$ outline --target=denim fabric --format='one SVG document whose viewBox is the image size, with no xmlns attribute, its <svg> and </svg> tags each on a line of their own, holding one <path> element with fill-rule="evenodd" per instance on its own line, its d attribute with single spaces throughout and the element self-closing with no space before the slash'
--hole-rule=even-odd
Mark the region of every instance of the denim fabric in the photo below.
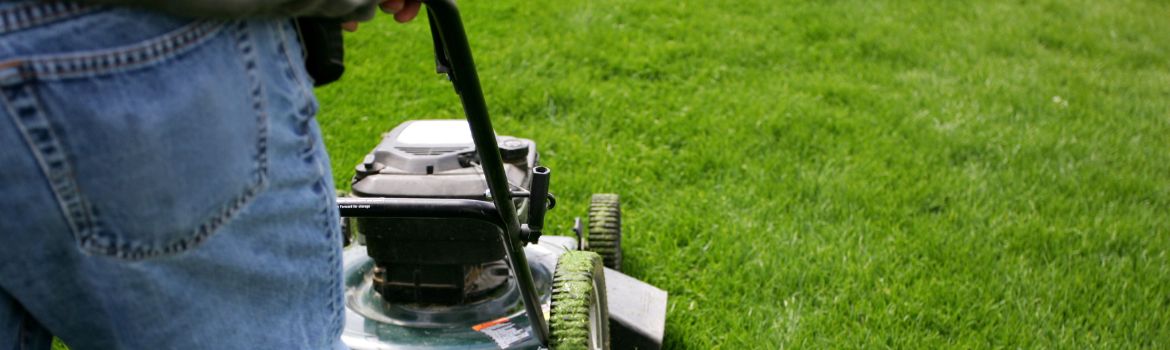
<svg viewBox="0 0 1170 350">
<path fill-rule="evenodd" d="M 48 349 L 49 333 L 61 338 L 74 349 L 344 349 L 339 339 L 343 316 L 339 228 L 329 164 L 314 117 L 316 106 L 293 28 L 288 20 L 206 21 L 175 18 L 137 10 L 56 3 L 0 0 L 0 349 Z"/>
</svg>

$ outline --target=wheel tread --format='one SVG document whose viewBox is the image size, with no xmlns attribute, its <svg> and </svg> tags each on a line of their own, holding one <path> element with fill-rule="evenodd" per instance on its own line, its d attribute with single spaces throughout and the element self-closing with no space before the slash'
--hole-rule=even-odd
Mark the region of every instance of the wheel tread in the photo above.
<svg viewBox="0 0 1170 350">
<path fill-rule="evenodd" d="M 594 287 L 604 288 L 604 274 L 601 268 L 602 258 L 596 253 L 584 251 L 569 251 L 560 257 L 554 274 L 552 298 L 549 323 L 550 327 L 550 344 L 552 349 L 563 350 L 587 349 L 589 344 L 589 309 Z M 603 331 L 608 335 L 608 317 L 605 310 L 597 315 L 603 318 L 602 325 L 607 329 Z M 602 300 L 593 300 L 602 308 L 606 308 L 604 289 L 597 296 Z M 603 336 L 604 341 L 603 348 L 609 349 L 609 336 Z"/>
<path fill-rule="evenodd" d="M 588 223 L 588 249 L 601 254 L 605 266 L 620 271 L 622 259 L 621 248 L 621 221 L 620 200 L 618 195 L 606 193 L 592 195 Z"/>
</svg>

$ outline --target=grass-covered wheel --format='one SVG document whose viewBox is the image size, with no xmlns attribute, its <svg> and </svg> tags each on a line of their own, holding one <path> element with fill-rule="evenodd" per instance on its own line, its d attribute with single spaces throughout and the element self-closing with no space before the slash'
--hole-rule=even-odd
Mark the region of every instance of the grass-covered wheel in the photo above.
<svg viewBox="0 0 1170 350">
<path fill-rule="evenodd" d="M 554 274 L 550 318 L 549 323 L 551 348 L 557 350 L 592 349 L 609 349 L 609 332 L 608 313 L 602 257 L 596 253 L 585 251 L 570 251 L 560 257 Z"/>
<path fill-rule="evenodd" d="M 618 194 L 593 194 L 591 201 L 588 219 L 588 229 L 587 250 L 595 252 L 602 256 L 606 267 L 620 271 L 622 260 L 621 241 L 622 235 L 620 202 Z"/>
</svg>

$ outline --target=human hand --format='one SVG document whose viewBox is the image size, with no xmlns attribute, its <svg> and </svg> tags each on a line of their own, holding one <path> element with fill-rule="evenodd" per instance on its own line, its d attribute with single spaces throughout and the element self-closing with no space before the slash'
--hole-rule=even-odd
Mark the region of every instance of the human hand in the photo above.
<svg viewBox="0 0 1170 350">
<path fill-rule="evenodd" d="M 393 14 L 396 22 L 403 23 L 408 22 L 415 18 L 421 8 L 421 0 L 380 0 L 379 7 L 384 13 Z M 357 30 L 359 21 L 350 21 L 342 23 L 342 28 L 349 32 L 353 32 Z"/>
</svg>

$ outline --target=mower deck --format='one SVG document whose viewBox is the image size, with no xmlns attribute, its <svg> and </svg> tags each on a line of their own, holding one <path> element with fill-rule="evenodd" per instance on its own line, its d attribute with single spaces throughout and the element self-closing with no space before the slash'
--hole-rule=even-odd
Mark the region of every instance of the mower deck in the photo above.
<svg viewBox="0 0 1170 350">
<path fill-rule="evenodd" d="M 530 326 L 513 279 L 508 287 L 488 300 L 470 305 L 444 308 L 424 307 L 417 305 L 390 305 L 377 296 L 372 286 L 373 260 L 368 256 L 365 246 L 355 244 L 344 251 L 344 269 L 346 314 L 342 340 L 354 350 L 400 349 L 537 349 L 540 343 L 528 332 Z M 614 270 L 606 269 L 607 293 L 609 298 L 613 349 L 660 349 L 664 332 L 667 292 Z M 576 240 L 570 237 L 546 236 L 537 244 L 527 246 L 524 250 L 539 290 L 542 309 L 547 313 L 552 272 L 560 255 L 576 248 Z"/>
</svg>

